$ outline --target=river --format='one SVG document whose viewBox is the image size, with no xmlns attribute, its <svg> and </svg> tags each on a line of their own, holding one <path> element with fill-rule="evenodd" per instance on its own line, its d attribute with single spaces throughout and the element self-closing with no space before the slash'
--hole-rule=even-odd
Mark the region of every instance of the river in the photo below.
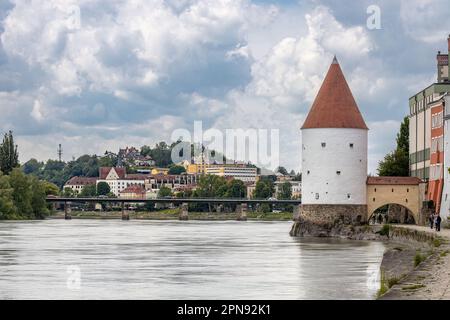
<svg viewBox="0 0 450 320">
<path fill-rule="evenodd" d="M 379 287 L 379 269 L 385 247 L 382 243 L 376 242 L 327 239 L 305 239 L 289 237 L 289 232 L 292 222 L 161 221 L 75 220 L 68 221 L 59 220 L 0 222 L 0 299 L 373 299 Z"/>
</svg>

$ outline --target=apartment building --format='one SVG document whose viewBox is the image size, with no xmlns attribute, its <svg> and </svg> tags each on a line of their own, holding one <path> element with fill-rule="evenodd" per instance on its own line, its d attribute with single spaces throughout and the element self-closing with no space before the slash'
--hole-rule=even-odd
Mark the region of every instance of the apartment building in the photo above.
<svg viewBox="0 0 450 320">
<path fill-rule="evenodd" d="M 444 122 L 445 100 L 443 97 L 450 91 L 449 72 L 449 54 L 438 52 L 436 59 L 437 61 L 437 82 L 430 85 L 413 96 L 409 100 L 409 141 L 410 175 L 427 181 L 426 199 L 434 202 L 437 210 L 439 210 L 444 180 Z M 449 52 L 450 52 L 450 37 L 447 39 Z"/>
</svg>

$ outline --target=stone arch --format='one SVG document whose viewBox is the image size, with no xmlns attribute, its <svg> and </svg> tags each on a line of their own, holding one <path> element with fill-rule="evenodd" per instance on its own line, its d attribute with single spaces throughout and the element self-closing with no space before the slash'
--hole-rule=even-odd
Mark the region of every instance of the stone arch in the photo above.
<svg viewBox="0 0 450 320">
<path fill-rule="evenodd" d="M 367 209 L 368 217 L 372 216 L 374 211 L 383 206 L 391 204 L 395 204 L 404 207 L 410 211 L 415 222 L 419 223 L 420 214 L 422 207 L 420 182 L 420 179 L 413 177 L 368 177 L 367 184 Z"/>
<path fill-rule="evenodd" d="M 409 206 L 404 204 L 396 203 L 386 203 L 381 205 L 377 207 L 373 206 L 369 209 L 368 214 L 368 221 L 371 222 L 374 218 L 374 214 L 376 214 L 376 211 L 386 206 L 388 206 L 387 212 L 385 213 L 387 220 L 383 220 L 383 222 L 393 223 L 391 222 L 393 221 L 397 223 L 402 223 L 415 224 L 418 222 L 419 214 L 418 212 L 414 212 L 415 208 L 413 206 Z M 398 212 L 398 208 L 405 209 Z M 392 206 L 396 209 L 391 210 Z"/>
</svg>

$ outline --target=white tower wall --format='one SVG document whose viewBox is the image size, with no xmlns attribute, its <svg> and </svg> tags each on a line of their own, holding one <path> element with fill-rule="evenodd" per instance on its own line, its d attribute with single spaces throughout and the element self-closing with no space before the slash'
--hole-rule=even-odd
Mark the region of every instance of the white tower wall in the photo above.
<svg viewBox="0 0 450 320">
<path fill-rule="evenodd" d="M 367 166 L 367 144 L 368 130 L 363 129 L 343 128 L 311 128 L 302 130 L 302 204 L 331 204 L 354 205 L 367 205 L 366 192 Z"/>
</svg>

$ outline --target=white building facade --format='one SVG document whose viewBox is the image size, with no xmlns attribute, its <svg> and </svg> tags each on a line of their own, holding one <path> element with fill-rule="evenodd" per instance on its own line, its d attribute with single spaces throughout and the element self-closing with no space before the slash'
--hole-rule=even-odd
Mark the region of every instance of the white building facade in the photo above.
<svg viewBox="0 0 450 320">
<path fill-rule="evenodd" d="M 441 203 L 440 210 L 440 215 L 443 221 L 446 221 L 450 214 L 450 177 L 449 173 L 450 163 L 450 95 L 448 94 L 443 97 L 445 103 L 444 104 L 444 154 L 443 177 L 443 187 Z"/>
<path fill-rule="evenodd" d="M 302 180 L 303 184 L 302 201 L 303 204 L 354 204 L 363 205 L 367 204 L 366 193 L 367 167 L 367 147 L 368 131 L 364 129 L 346 128 L 311 128 L 313 129 L 302 129 Z"/>
<path fill-rule="evenodd" d="M 221 166 L 214 165 L 206 167 L 205 172 L 207 174 L 216 175 L 226 177 L 231 177 L 235 179 L 240 180 L 247 183 L 252 183 L 256 182 L 257 178 L 257 168 L 235 165 L 237 166 L 231 165 L 225 165 Z"/>
</svg>

